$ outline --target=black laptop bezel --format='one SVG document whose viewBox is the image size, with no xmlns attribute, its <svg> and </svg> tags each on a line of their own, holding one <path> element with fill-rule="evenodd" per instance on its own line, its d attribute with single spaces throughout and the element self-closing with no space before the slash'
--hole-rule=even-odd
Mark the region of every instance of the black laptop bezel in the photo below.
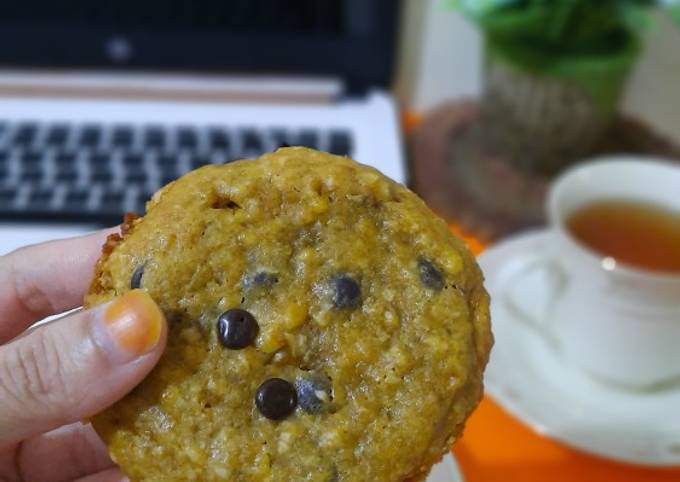
<svg viewBox="0 0 680 482">
<path fill-rule="evenodd" d="M 233 32 L 204 33 L 126 32 L 111 29 L 104 31 L 85 27 L 67 30 L 58 26 L 17 26 L 0 24 L 0 68 L 31 68 L 128 71 L 191 72 L 222 74 L 271 74 L 313 76 L 327 76 L 341 78 L 350 92 L 364 91 L 372 87 L 388 87 L 393 73 L 401 1 L 395 0 L 343 0 L 352 8 L 366 8 L 359 3 L 370 1 L 374 9 L 373 22 L 366 26 L 362 35 L 306 34 L 249 34 Z M 129 51 L 129 55 L 116 58 L 111 53 L 111 42 L 122 42 Z"/>
</svg>

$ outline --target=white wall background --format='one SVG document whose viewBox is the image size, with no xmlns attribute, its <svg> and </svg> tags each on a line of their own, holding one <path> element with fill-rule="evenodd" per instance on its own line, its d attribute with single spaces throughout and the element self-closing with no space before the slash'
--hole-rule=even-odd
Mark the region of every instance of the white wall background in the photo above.
<svg viewBox="0 0 680 482">
<path fill-rule="evenodd" d="M 421 113 L 447 99 L 478 94 L 480 87 L 481 44 L 480 37 L 475 28 L 458 14 L 443 6 L 444 0 L 406 0 L 404 21 L 401 43 L 401 59 L 396 90 L 401 101 L 406 107 Z M 623 106 L 624 110 L 642 117 L 648 121 L 659 131 L 673 136 L 680 142 L 680 27 L 661 15 L 656 15 L 656 27 L 647 34 L 647 43 L 642 57 L 631 77 Z"/>
</svg>

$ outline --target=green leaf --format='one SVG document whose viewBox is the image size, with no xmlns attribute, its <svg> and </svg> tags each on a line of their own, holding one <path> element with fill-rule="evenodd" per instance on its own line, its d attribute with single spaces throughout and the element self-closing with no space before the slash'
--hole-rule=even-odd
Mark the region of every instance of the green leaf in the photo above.
<svg viewBox="0 0 680 482">
<path fill-rule="evenodd" d="M 680 5 L 675 5 L 668 7 L 669 12 L 672 18 L 680 25 Z"/>
<path fill-rule="evenodd" d="M 636 36 L 650 25 L 649 9 L 659 0 L 447 0 L 449 5 L 455 7 L 480 27 L 486 36 L 495 38 L 497 42 L 530 45 L 533 49 L 551 55 L 607 54 L 615 52 L 621 49 L 625 39 Z M 680 0 L 662 0 L 673 3 L 680 8 Z"/>
</svg>

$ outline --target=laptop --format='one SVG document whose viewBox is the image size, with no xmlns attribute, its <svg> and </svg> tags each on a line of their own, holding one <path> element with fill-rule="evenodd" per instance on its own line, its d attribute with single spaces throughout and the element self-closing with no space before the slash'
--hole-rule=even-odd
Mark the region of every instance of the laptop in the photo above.
<svg viewBox="0 0 680 482">
<path fill-rule="evenodd" d="M 146 200 L 161 186 L 190 170 L 208 164 L 255 157 L 283 145 L 303 145 L 354 158 L 375 167 L 398 182 L 407 182 L 395 101 L 387 91 L 394 65 L 400 2 L 393 0 L 219 0 L 189 1 L 71 0 L 67 4 L 42 0 L 25 0 L 0 6 L 0 255 L 25 244 L 76 234 L 119 222 L 125 212 L 143 213 Z"/>
</svg>

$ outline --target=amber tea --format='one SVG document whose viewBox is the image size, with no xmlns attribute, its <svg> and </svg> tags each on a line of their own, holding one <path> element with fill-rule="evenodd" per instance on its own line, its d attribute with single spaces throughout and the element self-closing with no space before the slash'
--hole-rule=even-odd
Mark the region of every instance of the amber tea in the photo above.
<svg viewBox="0 0 680 482">
<path fill-rule="evenodd" d="M 633 200 L 616 199 L 594 202 L 578 209 L 570 215 L 567 221 L 567 227 L 576 239 L 603 255 L 612 257 L 618 261 L 645 269 L 665 272 L 680 273 L 680 213 L 657 205 Z"/>
</svg>

